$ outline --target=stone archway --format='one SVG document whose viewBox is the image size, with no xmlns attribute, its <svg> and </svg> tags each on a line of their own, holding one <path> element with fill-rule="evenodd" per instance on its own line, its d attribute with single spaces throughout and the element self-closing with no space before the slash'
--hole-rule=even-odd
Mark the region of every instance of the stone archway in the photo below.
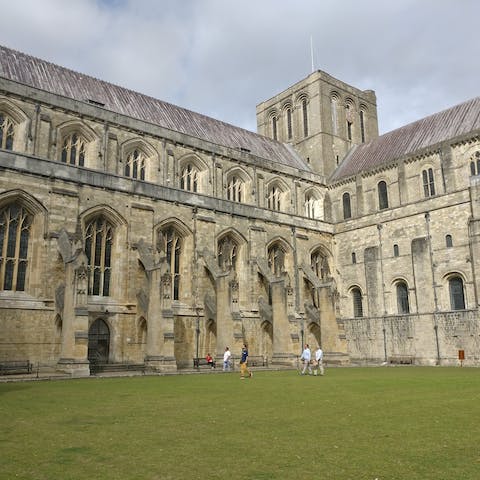
<svg viewBox="0 0 480 480">
<path fill-rule="evenodd" d="M 90 325 L 88 336 L 88 359 L 90 363 L 108 363 L 110 346 L 110 330 L 106 322 L 102 319 L 98 318 Z"/>
<path fill-rule="evenodd" d="M 273 354 L 273 327 L 272 322 L 264 321 L 261 326 L 261 353 L 265 359 L 267 359 L 269 365 L 271 363 Z"/>
</svg>

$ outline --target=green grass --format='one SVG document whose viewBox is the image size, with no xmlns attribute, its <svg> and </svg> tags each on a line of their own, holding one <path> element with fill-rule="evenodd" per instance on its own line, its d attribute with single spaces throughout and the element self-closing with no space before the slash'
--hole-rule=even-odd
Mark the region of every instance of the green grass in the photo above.
<svg viewBox="0 0 480 480">
<path fill-rule="evenodd" d="M 253 479 L 394 480 L 480 479 L 480 370 L 467 368 L 398 368 L 329 368 L 324 377 L 301 377 L 295 372 L 256 372 L 252 380 L 240 380 L 237 374 L 88 379 L 13 383 L 0 383 L 0 479 L 57 480 L 109 479 L 162 480 L 192 479 L 213 480 Z"/>
</svg>

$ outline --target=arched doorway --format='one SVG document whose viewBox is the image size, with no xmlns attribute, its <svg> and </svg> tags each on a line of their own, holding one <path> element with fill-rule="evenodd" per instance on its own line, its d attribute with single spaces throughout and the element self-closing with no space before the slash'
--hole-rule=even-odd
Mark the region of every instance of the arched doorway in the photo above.
<svg viewBox="0 0 480 480">
<path fill-rule="evenodd" d="M 110 330 L 106 322 L 102 319 L 96 319 L 91 325 L 89 329 L 88 340 L 88 360 L 92 363 L 108 363 L 109 356 L 110 336 Z"/>
<path fill-rule="evenodd" d="M 268 321 L 264 321 L 261 326 L 261 353 L 266 361 L 270 364 L 272 360 L 273 350 L 273 325 Z"/>
<path fill-rule="evenodd" d="M 317 345 L 321 345 L 321 330 L 320 326 L 316 323 L 313 322 L 308 325 L 307 329 L 307 333 L 306 342 L 310 345 L 311 351 L 316 350 L 317 346 Z"/>
</svg>

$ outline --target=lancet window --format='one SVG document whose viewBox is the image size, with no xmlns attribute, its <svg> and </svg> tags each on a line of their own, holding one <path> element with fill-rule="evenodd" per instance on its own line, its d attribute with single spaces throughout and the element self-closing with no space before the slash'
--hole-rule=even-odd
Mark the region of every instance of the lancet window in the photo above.
<svg viewBox="0 0 480 480">
<path fill-rule="evenodd" d="M 179 300 L 180 296 L 180 282 L 181 278 L 180 273 L 180 267 L 182 248 L 182 238 L 173 226 L 169 226 L 161 231 L 159 249 L 164 251 L 171 279 L 171 289 L 172 287 L 171 296 L 172 300 Z"/>
<path fill-rule="evenodd" d="M 127 155 L 125 166 L 125 176 L 135 179 L 145 180 L 145 173 L 146 159 L 144 154 L 140 149 L 135 149 Z"/>
<path fill-rule="evenodd" d="M 80 166 L 84 166 L 85 162 L 86 152 L 86 142 L 84 138 L 79 134 L 75 132 L 65 137 L 63 140 L 61 156 L 61 161 L 68 164 L 73 165 Z"/>
<path fill-rule="evenodd" d="M 198 170 L 193 164 L 189 163 L 183 167 L 181 173 L 180 188 L 187 191 L 196 192 L 198 191 Z"/>
</svg>

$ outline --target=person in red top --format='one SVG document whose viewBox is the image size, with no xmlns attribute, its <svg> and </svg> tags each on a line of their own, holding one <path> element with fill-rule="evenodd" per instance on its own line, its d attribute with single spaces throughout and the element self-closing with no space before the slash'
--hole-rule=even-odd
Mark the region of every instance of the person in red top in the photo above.
<svg viewBox="0 0 480 480">
<path fill-rule="evenodd" d="M 209 354 L 211 353 L 207 353 L 206 358 L 207 363 L 210 365 L 212 369 L 215 367 L 215 364 L 211 355 Z"/>
</svg>

